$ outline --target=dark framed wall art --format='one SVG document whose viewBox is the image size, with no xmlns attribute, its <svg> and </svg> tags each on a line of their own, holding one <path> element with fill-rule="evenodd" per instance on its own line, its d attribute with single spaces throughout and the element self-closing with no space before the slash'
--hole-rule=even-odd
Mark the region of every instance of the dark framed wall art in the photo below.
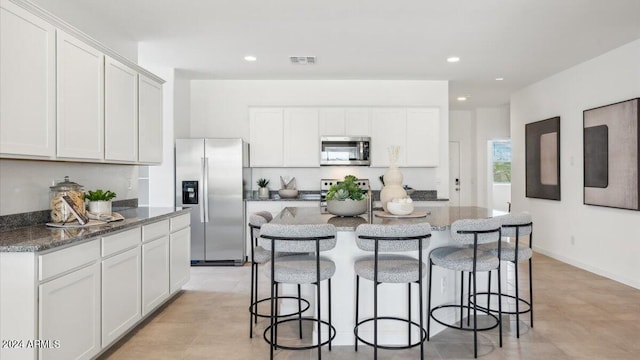
<svg viewBox="0 0 640 360">
<path fill-rule="evenodd" d="M 554 200 L 560 200 L 560 192 L 561 188 L 560 179 L 560 117 L 552 118 L 531 123 L 525 125 L 526 180 L 526 197 L 547 199 Z"/>
<path fill-rule="evenodd" d="M 630 100 L 583 111 L 584 181 L 584 204 L 627 209 L 640 210 L 638 191 L 640 184 L 639 135 L 640 97 Z"/>
</svg>

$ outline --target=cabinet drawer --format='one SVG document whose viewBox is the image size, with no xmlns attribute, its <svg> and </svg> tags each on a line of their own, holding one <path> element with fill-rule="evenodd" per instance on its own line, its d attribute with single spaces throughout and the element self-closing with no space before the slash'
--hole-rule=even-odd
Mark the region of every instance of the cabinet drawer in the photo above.
<svg viewBox="0 0 640 360">
<path fill-rule="evenodd" d="M 163 220 L 158 222 L 142 226 L 142 232 L 143 242 L 145 242 L 156 239 L 169 234 L 169 220 Z"/>
<path fill-rule="evenodd" d="M 140 227 L 135 228 L 112 235 L 102 237 L 102 256 L 105 257 L 118 252 L 134 246 L 141 243 Z"/>
<path fill-rule="evenodd" d="M 174 232 L 183 228 L 190 226 L 190 214 L 184 214 L 170 219 L 171 226 L 170 224 L 171 233 L 172 232 Z"/>
<path fill-rule="evenodd" d="M 96 260 L 100 257 L 100 242 L 96 239 L 85 243 L 69 247 L 61 250 L 39 256 L 39 280 L 42 281 L 63 273 L 72 269 L 77 268 L 90 263 Z"/>
</svg>

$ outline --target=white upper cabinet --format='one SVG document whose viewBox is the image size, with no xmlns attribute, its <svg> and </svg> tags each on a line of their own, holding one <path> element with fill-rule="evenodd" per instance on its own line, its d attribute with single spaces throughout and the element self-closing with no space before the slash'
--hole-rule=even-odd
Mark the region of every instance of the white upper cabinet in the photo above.
<svg viewBox="0 0 640 360">
<path fill-rule="evenodd" d="M 371 167 L 388 167 L 390 163 L 389 160 L 388 148 L 392 146 L 400 146 L 399 156 L 397 166 L 405 166 L 407 150 L 406 147 L 406 135 L 407 131 L 406 122 L 406 110 L 401 108 L 373 108 L 371 111 L 371 142 L 370 146 L 371 156 Z"/>
<path fill-rule="evenodd" d="M 345 110 L 345 135 L 350 136 L 371 136 L 370 117 L 370 110 L 365 108 L 349 108 Z"/>
<path fill-rule="evenodd" d="M 365 108 L 319 108 L 319 122 L 320 136 L 331 136 L 335 135 L 346 136 L 370 136 L 370 121 L 369 117 L 370 113 L 369 109 Z"/>
<path fill-rule="evenodd" d="M 440 113 L 438 108 L 411 108 L 407 110 L 407 115 L 406 119 L 407 123 L 407 133 L 405 152 L 406 150 L 406 166 L 411 167 L 434 167 L 439 165 L 440 147 Z"/>
<path fill-rule="evenodd" d="M 57 157 L 99 160 L 104 159 L 104 56 L 101 52 L 60 30 L 57 30 Z"/>
<path fill-rule="evenodd" d="M 139 127 L 139 142 L 138 146 L 139 156 L 138 161 L 144 163 L 161 163 L 163 156 L 163 128 L 162 105 L 162 84 L 159 83 L 143 75 L 139 75 L 139 111 L 138 115 Z"/>
<path fill-rule="evenodd" d="M 138 73 L 133 69 L 109 57 L 105 57 L 105 160 L 136 162 L 138 158 Z"/>
<path fill-rule="evenodd" d="M 284 110 L 284 167 L 320 167 L 320 150 L 318 120 L 318 109 L 314 108 L 289 108 Z"/>
<path fill-rule="evenodd" d="M 283 159 L 284 149 L 283 139 L 284 137 L 284 112 L 282 108 L 250 108 L 250 161 L 252 167 L 280 167 L 284 165 Z"/>
<path fill-rule="evenodd" d="M 0 7 L 0 154 L 11 156 L 22 155 L 29 157 L 53 157 L 55 153 L 55 117 L 56 113 L 55 94 L 55 28 L 43 20 L 6 0 L 1 0 Z"/>
</svg>

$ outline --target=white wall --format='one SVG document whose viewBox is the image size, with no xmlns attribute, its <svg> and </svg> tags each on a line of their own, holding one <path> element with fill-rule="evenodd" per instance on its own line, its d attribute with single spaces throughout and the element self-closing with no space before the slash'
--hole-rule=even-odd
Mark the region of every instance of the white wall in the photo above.
<svg viewBox="0 0 640 360">
<path fill-rule="evenodd" d="M 33 3 L 41 7 L 57 17 L 61 19 L 130 60 L 137 63 L 138 57 L 138 44 L 132 37 L 122 31 L 118 28 L 111 25 L 104 19 L 103 14 L 97 13 L 92 9 L 89 3 L 85 4 L 81 1 L 57 0 L 29 0 Z"/>
<path fill-rule="evenodd" d="M 513 211 L 526 210 L 532 212 L 534 223 L 534 246 L 539 251 L 561 260 L 635 287 L 640 289 L 640 240 L 640 212 L 583 205 L 583 110 L 622 101 L 640 96 L 640 39 L 525 88 L 511 96 L 511 128 L 513 163 L 512 174 L 512 193 Z M 524 124 L 555 116 L 561 116 L 561 201 L 525 198 L 525 173 Z"/>
<path fill-rule="evenodd" d="M 70 180 L 83 185 L 86 190 L 94 190 L 98 188 L 114 191 L 117 195 L 116 200 L 121 200 L 137 198 L 138 184 L 137 186 L 138 167 L 130 165 L 112 165 L 40 161 L 10 160 L 0 159 L 0 216 L 49 209 L 49 186 L 56 182 L 63 181 L 65 176 L 69 176 Z"/>
<path fill-rule="evenodd" d="M 448 83 L 444 81 L 338 80 L 193 80 L 191 84 L 191 137 L 238 137 L 249 140 L 249 128 L 248 107 L 253 106 L 428 106 L 441 108 L 441 139 L 448 139 L 449 126 L 448 95 Z M 320 178 L 340 177 L 343 172 L 358 173 L 355 175 L 372 179 L 372 184 L 379 187 L 379 181 L 375 180 L 386 169 L 364 168 L 322 168 L 316 169 L 281 168 L 277 169 L 254 169 L 252 178 L 267 177 L 272 180 L 272 189 L 278 189 L 279 175 L 296 176 L 299 188 L 317 190 Z M 437 189 L 439 196 L 448 197 L 448 141 L 443 141 L 440 157 L 441 166 L 437 168 L 403 169 L 406 184 L 422 190 Z"/>
<path fill-rule="evenodd" d="M 477 206 L 491 208 L 491 200 L 492 184 L 491 173 L 489 172 L 488 141 L 493 140 L 510 139 L 509 106 L 489 108 L 479 108 L 475 110 L 475 126 L 476 148 L 475 152 L 476 160 L 476 175 L 477 183 L 476 190 L 477 198 L 476 202 Z"/>
<path fill-rule="evenodd" d="M 449 141 L 454 141 L 459 142 L 460 146 L 460 206 L 475 206 L 477 197 L 476 192 L 476 160 L 475 153 L 476 149 L 475 138 L 475 125 L 474 112 L 466 110 L 456 110 L 450 112 L 449 127 Z"/>
</svg>

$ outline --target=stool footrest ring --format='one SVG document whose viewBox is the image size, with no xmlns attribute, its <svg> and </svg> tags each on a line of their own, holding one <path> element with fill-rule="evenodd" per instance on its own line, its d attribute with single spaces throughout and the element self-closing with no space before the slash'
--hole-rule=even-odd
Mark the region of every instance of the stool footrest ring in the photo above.
<svg viewBox="0 0 640 360">
<path fill-rule="evenodd" d="M 411 324 L 421 330 L 421 335 L 420 340 L 414 343 L 407 345 L 402 346 L 400 345 L 377 345 L 377 347 L 383 349 L 396 350 L 407 349 L 412 348 L 418 346 L 426 340 L 427 340 L 427 333 L 425 329 L 420 327 L 420 324 L 406 319 L 395 317 L 378 317 L 378 321 L 382 320 L 386 320 L 399 321 Z M 358 331 L 359 326 L 365 323 L 369 322 L 374 321 L 374 318 L 369 318 L 358 322 L 354 328 L 354 334 L 357 339 L 361 342 L 372 347 L 376 346 L 375 345 L 359 336 Z"/>
<path fill-rule="evenodd" d="M 466 325 L 466 321 L 463 319 L 460 321 L 462 326 L 446 323 L 437 318 L 434 313 L 438 310 L 447 309 L 468 309 L 473 312 L 473 306 L 465 305 L 462 306 L 454 304 L 450 304 L 446 305 L 442 305 L 432 308 L 430 317 L 435 321 L 440 324 L 447 327 L 459 330 L 468 331 L 474 331 L 473 326 Z M 495 322 L 494 324 L 482 327 L 477 327 L 476 330 L 479 331 L 483 331 L 490 330 L 497 327 L 499 324 L 499 320 L 497 316 L 486 310 L 476 307 L 476 310 L 492 318 Z"/>
<path fill-rule="evenodd" d="M 330 324 L 326 321 L 308 317 L 304 317 L 300 319 L 298 318 L 293 318 L 282 320 L 276 321 L 274 325 L 282 324 L 287 322 L 303 320 L 301 321 L 310 321 L 327 325 L 330 331 L 330 338 L 320 344 L 311 345 L 305 346 L 291 346 L 278 344 L 276 338 L 276 342 L 275 346 L 279 349 L 294 350 L 305 350 L 317 348 L 326 345 L 334 339 L 336 335 L 336 330 L 334 326 Z M 270 335 L 269 332 L 272 326 L 268 325 L 264 331 L 263 336 L 264 340 L 269 344 L 273 346 L 268 335 Z"/>
<path fill-rule="evenodd" d="M 510 315 L 523 314 L 527 313 L 531 311 L 530 302 L 518 297 L 519 302 L 525 305 L 524 309 L 520 309 L 519 312 L 513 311 L 505 310 L 505 304 L 503 300 L 503 307 L 502 314 Z M 491 308 L 487 309 L 487 307 L 480 305 L 476 305 L 477 309 L 486 312 L 487 310 L 493 313 L 498 313 L 498 309 Z M 486 296 L 490 294 L 492 296 L 499 296 L 499 294 L 494 292 L 489 293 L 485 292 L 478 292 L 476 296 Z M 513 295 L 503 294 L 501 296 L 515 300 L 517 298 Z M 470 297 L 470 301 L 473 305 L 474 301 L 474 297 L 472 294 Z"/>
<path fill-rule="evenodd" d="M 306 299 L 300 298 L 293 296 L 279 296 L 274 298 L 277 300 L 284 299 L 299 301 L 297 300 L 301 300 L 304 304 L 304 308 L 301 309 L 301 311 L 296 311 L 286 314 L 279 314 L 274 318 L 284 318 L 297 315 L 303 313 L 310 308 L 310 303 Z M 265 318 L 269 318 L 272 316 L 269 314 L 262 314 L 257 311 L 257 305 L 263 302 L 272 300 L 269 298 L 263 298 L 251 304 L 249 308 L 249 312 L 254 315 L 260 317 Z M 254 308 L 256 309 L 254 312 Z"/>
</svg>

